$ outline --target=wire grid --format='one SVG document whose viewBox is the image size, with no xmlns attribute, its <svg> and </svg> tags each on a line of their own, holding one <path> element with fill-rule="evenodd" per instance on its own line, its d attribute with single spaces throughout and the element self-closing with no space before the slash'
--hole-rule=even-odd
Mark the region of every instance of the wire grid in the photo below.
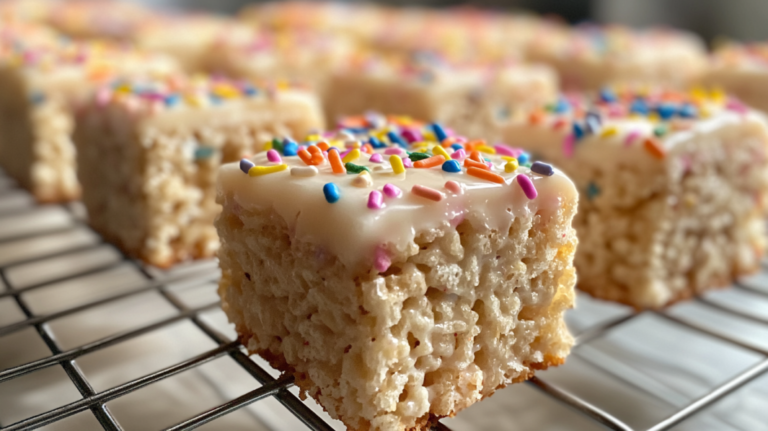
<svg viewBox="0 0 768 431">
<path fill-rule="evenodd" d="M 103 240 L 95 244 L 0 265 L 0 281 L 6 285 L 6 291 L 0 291 L 0 299 L 11 297 L 26 316 L 24 320 L 0 327 L 0 337 L 25 329 L 33 327 L 51 352 L 50 356 L 0 371 L 0 383 L 49 367 L 61 366 L 82 397 L 76 401 L 11 424 L 0 424 L 0 431 L 32 430 L 87 410 L 91 412 L 105 430 L 122 430 L 121 425 L 111 413 L 106 403 L 144 387 L 227 355 L 262 385 L 258 388 L 179 423 L 167 430 L 191 430 L 266 397 L 274 397 L 313 431 L 330 431 L 334 429 L 287 389 L 293 387 L 293 378 L 285 375 L 276 379 L 244 353 L 239 342 L 233 342 L 200 318 L 200 313 L 218 307 L 218 302 L 192 308 L 186 306 L 177 295 L 167 288 L 169 284 L 181 281 L 192 281 L 202 284 L 216 279 L 209 271 L 196 271 L 159 280 L 141 264 L 124 256 L 120 263 L 128 262 L 139 270 L 148 282 L 119 294 L 48 314 L 34 314 L 21 294 L 59 282 L 106 270 L 116 263 L 17 289 L 5 274 L 9 267 L 73 253 L 88 248 L 103 245 Z M 219 346 L 173 365 L 101 392 L 96 392 L 74 360 L 79 357 L 137 337 L 183 320 L 189 320 Z M 156 291 L 177 310 L 177 314 L 169 318 L 131 330 L 99 339 L 67 351 L 60 347 L 48 325 L 52 320 L 71 315 L 105 304 L 148 291 Z M 670 315 L 664 312 L 652 312 L 657 315 L 676 323 L 759 354 L 764 358 L 755 365 L 646 430 L 659 431 L 669 429 L 768 371 L 768 351 L 731 338 L 697 324 Z M 534 377 L 526 382 L 611 430 L 636 431 L 625 423 L 593 404 L 539 377 Z M 603 335 L 609 330 L 634 318 L 638 314 L 630 314 L 588 329 L 577 337 L 576 348 Z M 703 297 L 696 300 L 710 307 L 762 324 L 768 324 L 768 317 L 745 314 L 722 304 Z M 61 231 L 48 231 L 25 234 L 0 240 L 0 245 L 26 238 L 41 238 Z M 768 292 L 737 283 L 735 287 L 768 297 Z M 444 424 L 438 423 L 432 430 L 451 431 Z M 64 206 L 75 220 L 79 220 L 72 207 Z M 0 189 L 0 198 L 9 191 Z M 768 272 L 764 264 L 763 272 Z"/>
</svg>

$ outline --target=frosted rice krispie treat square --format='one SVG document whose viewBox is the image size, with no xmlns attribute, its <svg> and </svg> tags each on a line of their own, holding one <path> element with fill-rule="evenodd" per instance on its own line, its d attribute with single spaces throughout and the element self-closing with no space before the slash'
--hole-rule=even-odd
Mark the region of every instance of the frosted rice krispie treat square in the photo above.
<svg viewBox="0 0 768 431">
<path fill-rule="evenodd" d="M 498 137 L 486 135 L 496 130 L 490 127 L 498 110 L 506 106 L 542 103 L 555 97 L 558 91 L 558 80 L 554 72 L 547 66 L 515 64 L 497 68 L 487 65 L 467 65 L 454 63 L 434 53 L 422 53 L 412 56 L 389 56 L 361 55 L 331 75 L 324 103 L 328 119 L 332 121 L 351 115 L 356 115 L 370 110 L 387 114 L 408 116 L 417 119 L 450 124 L 459 133 L 468 136 L 483 136 L 490 140 Z"/>
<path fill-rule="evenodd" d="M 26 40 L 16 37 L 9 37 L 0 42 L 0 163 L 6 172 L 34 194 L 40 202 L 54 202 L 78 199 L 80 192 L 76 177 L 75 150 L 71 140 L 74 107 L 85 99 L 100 85 L 117 75 L 165 75 L 179 71 L 175 61 L 167 57 L 138 51 L 130 47 L 105 43 L 73 42 L 64 38 L 40 36 Z"/>
<path fill-rule="evenodd" d="M 768 43 L 757 43 L 753 44 L 730 44 L 722 46 L 711 55 L 708 69 L 697 82 L 699 84 L 710 90 L 723 91 L 738 98 L 751 106 L 764 112 L 768 112 Z"/>
<path fill-rule="evenodd" d="M 322 127 L 322 115 L 317 99 L 313 94 L 298 90 L 266 91 L 245 82 L 174 76 L 163 80 L 147 80 L 119 81 L 101 89 L 78 115 L 74 137 L 77 147 L 80 181 L 83 187 L 83 200 L 91 226 L 108 240 L 116 244 L 126 253 L 156 266 L 165 267 L 186 259 L 213 256 L 219 242 L 212 222 L 219 209 L 215 201 L 215 179 L 220 163 L 234 161 L 260 150 L 273 136 L 306 136 L 311 130 Z"/>
<path fill-rule="evenodd" d="M 583 196 L 575 223 L 580 241 L 576 261 L 579 277 L 579 288 L 597 297 L 622 302 L 637 308 L 658 308 L 717 287 L 727 286 L 738 276 L 757 270 L 765 246 L 764 209 L 768 187 L 767 129 L 764 118 L 738 102 L 697 92 L 606 90 L 596 97 L 568 96 L 542 109 L 516 112 L 506 127 L 506 141 L 553 161 L 572 177 Z"/>
<path fill-rule="evenodd" d="M 556 69 L 566 90 L 598 91 L 604 86 L 618 84 L 634 84 L 661 85 L 669 87 L 684 88 L 705 69 L 706 61 L 706 49 L 704 43 L 695 35 L 675 30 L 661 29 L 634 30 L 619 26 L 585 26 L 573 29 L 566 27 L 552 27 L 546 32 L 540 32 L 527 48 L 527 58 L 531 61 L 547 64 Z"/>
<path fill-rule="evenodd" d="M 510 384 L 526 380 L 538 370 L 563 363 L 573 342 L 563 320 L 563 311 L 573 305 L 575 233 L 571 225 L 578 201 L 573 182 L 544 162 L 520 167 L 515 159 L 490 154 L 495 150 L 481 141 L 464 141 L 437 125 L 426 126 L 411 122 L 387 123 L 371 116 L 346 122 L 347 128 L 306 142 L 277 141 L 271 150 L 220 168 L 218 198 L 224 210 L 215 223 L 223 245 L 218 253 L 223 274 L 219 289 L 223 308 L 248 350 L 265 358 L 280 370 L 293 374 L 299 387 L 351 430 L 422 431 L 441 417 L 450 416 Z"/>
</svg>

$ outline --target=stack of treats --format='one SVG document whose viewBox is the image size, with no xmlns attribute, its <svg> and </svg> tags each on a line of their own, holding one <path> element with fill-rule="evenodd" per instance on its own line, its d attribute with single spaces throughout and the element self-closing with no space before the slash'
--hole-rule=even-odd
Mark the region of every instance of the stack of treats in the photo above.
<svg viewBox="0 0 768 431">
<path fill-rule="evenodd" d="M 574 306 L 575 286 L 596 297 L 643 309 L 658 309 L 729 283 L 758 269 L 765 247 L 764 215 L 768 189 L 768 128 L 761 110 L 768 109 L 768 48 L 760 44 L 723 46 L 710 55 L 699 37 L 678 30 L 634 30 L 618 26 L 571 26 L 529 15 L 495 13 L 469 8 L 442 9 L 311 2 L 277 2 L 248 6 L 235 18 L 202 13 L 171 15 L 123 2 L 12 0 L 0 3 L 0 167 L 43 204 L 82 199 L 91 227 L 130 256 L 163 269 L 191 259 L 218 257 L 222 272 L 219 288 L 223 308 L 249 353 L 261 355 L 351 430 L 420 431 L 507 386 L 530 378 L 536 371 L 563 364 L 574 342 L 564 323 L 564 311 Z"/>
</svg>

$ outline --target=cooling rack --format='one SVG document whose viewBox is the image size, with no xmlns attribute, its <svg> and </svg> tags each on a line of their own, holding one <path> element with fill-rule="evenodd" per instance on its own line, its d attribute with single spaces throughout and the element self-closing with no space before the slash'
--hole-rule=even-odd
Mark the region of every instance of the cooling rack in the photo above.
<svg viewBox="0 0 768 431">
<path fill-rule="evenodd" d="M 170 430 L 187 430 L 200 427 L 245 407 L 270 398 L 276 400 L 309 429 L 319 431 L 338 429 L 324 414 L 297 397 L 292 378 L 281 376 L 256 359 L 248 357 L 239 343 L 203 318 L 203 314 L 218 307 L 216 300 L 190 305 L 171 287 L 177 284 L 213 286 L 218 274 L 214 264 L 187 267 L 170 273 L 146 267 L 123 256 L 76 270 L 58 268 L 43 278 L 28 270 L 28 279 L 21 283 L 18 276 L 19 269 L 37 262 L 82 255 L 82 259 L 93 259 L 91 251 L 108 247 L 92 233 L 93 241 L 69 241 L 72 230 L 86 231 L 82 210 L 78 205 L 56 206 L 38 206 L 0 172 L 0 305 L 10 303 L 22 313 L 18 319 L 4 320 L 0 306 L 0 338 L 25 333 L 42 341 L 49 352 L 42 357 L 7 366 L 3 365 L 4 352 L 0 349 L 0 385 L 52 368 L 62 369 L 77 392 L 75 399 L 25 418 L 6 423 L 0 418 L 0 431 L 30 430 L 56 423 L 77 414 L 90 413 L 102 429 L 124 430 L 118 417 L 110 410 L 110 402 L 223 357 L 229 357 L 258 384 L 257 388 L 235 397 L 225 397 L 217 405 L 201 410 L 187 419 L 163 428 Z M 622 309 L 583 325 L 576 321 L 577 343 L 572 357 L 584 357 L 591 345 L 607 337 L 615 330 L 635 323 L 643 327 L 651 317 L 734 349 L 752 358 L 728 376 L 680 401 L 673 393 L 667 397 L 673 406 L 662 419 L 631 424 L 592 397 L 580 393 L 548 371 L 528 381 L 530 387 L 587 418 L 594 427 L 626 431 L 642 429 L 656 431 L 670 429 L 768 374 L 768 337 L 763 344 L 758 331 L 756 341 L 724 330 L 715 319 L 697 320 L 673 311 L 634 313 Z M 97 389 L 79 363 L 81 358 L 139 338 L 179 322 L 189 322 L 212 341 L 212 347 L 182 360 L 105 389 Z M 74 346 L 63 345 L 52 326 L 52 322 L 85 313 L 97 307 L 121 302 L 149 292 L 157 293 L 174 311 L 166 317 Z M 130 265 L 141 277 L 140 281 L 111 293 L 108 279 L 98 294 L 48 312 L 30 306 L 30 297 L 48 286 L 102 273 L 119 265 Z M 591 363 L 597 373 L 608 375 L 640 391 L 659 396 L 669 389 L 664 379 L 643 374 L 639 379 L 629 378 L 639 370 L 619 361 L 612 367 L 598 355 Z M 726 297 L 707 296 L 694 300 L 697 306 L 768 330 L 768 314 L 735 304 Z M 736 285 L 733 289 L 768 305 L 768 267 L 759 275 Z M 33 253 L 18 244 L 44 244 Z M 59 221 L 40 224 L 41 214 Z M 454 426 L 440 423 L 434 429 L 446 431 Z M 710 349 L 711 355 L 718 355 L 719 349 Z"/>
</svg>

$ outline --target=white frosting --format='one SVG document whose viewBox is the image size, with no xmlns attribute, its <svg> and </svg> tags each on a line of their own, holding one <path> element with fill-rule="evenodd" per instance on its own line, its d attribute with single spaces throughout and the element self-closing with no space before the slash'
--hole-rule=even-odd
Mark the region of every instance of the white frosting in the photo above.
<svg viewBox="0 0 768 431">
<path fill-rule="evenodd" d="M 548 177 L 533 173 L 526 167 L 511 173 L 504 173 L 504 160 L 495 156 L 491 157 L 495 172 L 504 178 L 506 184 L 499 184 L 468 175 L 464 170 L 460 173 L 445 172 L 438 166 L 430 168 L 407 168 L 404 174 L 395 175 L 385 154 L 383 163 L 368 162 L 370 155 L 364 154 L 354 163 L 371 169 L 372 187 L 357 187 L 352 184 L 358 174 L 334 174 L 327 160 L 318 167 L 318 174 L 311 176 L 291 175 L 291 168 L 307 166 L 299 157 L 283 157 L 281 161 L 290 167 L 280 172 L 252 177 L 240 170 L 238 164 L 224 165 L 220 170 L 219 193 L 231 195 L 236 203 L 245 209 L 260 208 L 273 208 L 286 222 L 297 239 L 322 246 L 347 265 L 370 265 L 378 246 L 404 251 L 419 232 L 442 227 L 449 223 L 454 226 L 466 219 L 476 226 L 506 232 L 516 217 L 529 216 L 535 212 L 546 218 L 556 213 L 564 203 L 575 205 L 577 194 L 574 184 L 559 171 Z M 372 190 L 381 191 L 388 182 L 403 190 L 399 198 L 384 197 L 384 209 L 368 209 L 368 197 Z M 514 178 L 520 174 L 531 177 L 539 195 L 531 201 L 527 198 Z M 446 197 L 438 202 L 417 195 L 411 192 L 414 185 L 422 185 L 442 192 Z M 326 202 L 323 192 L 324 185 L 331 182 L 339 186 L 341 198 L 335 203 Z M 258 167 L 277 164 L 268 162 L 266 153 L 259 153 L 251 159 Z M 445 188 L 445 183 L 452 180 L 462 184 L 463 193 L 455 194 Z"/>
</svg>

